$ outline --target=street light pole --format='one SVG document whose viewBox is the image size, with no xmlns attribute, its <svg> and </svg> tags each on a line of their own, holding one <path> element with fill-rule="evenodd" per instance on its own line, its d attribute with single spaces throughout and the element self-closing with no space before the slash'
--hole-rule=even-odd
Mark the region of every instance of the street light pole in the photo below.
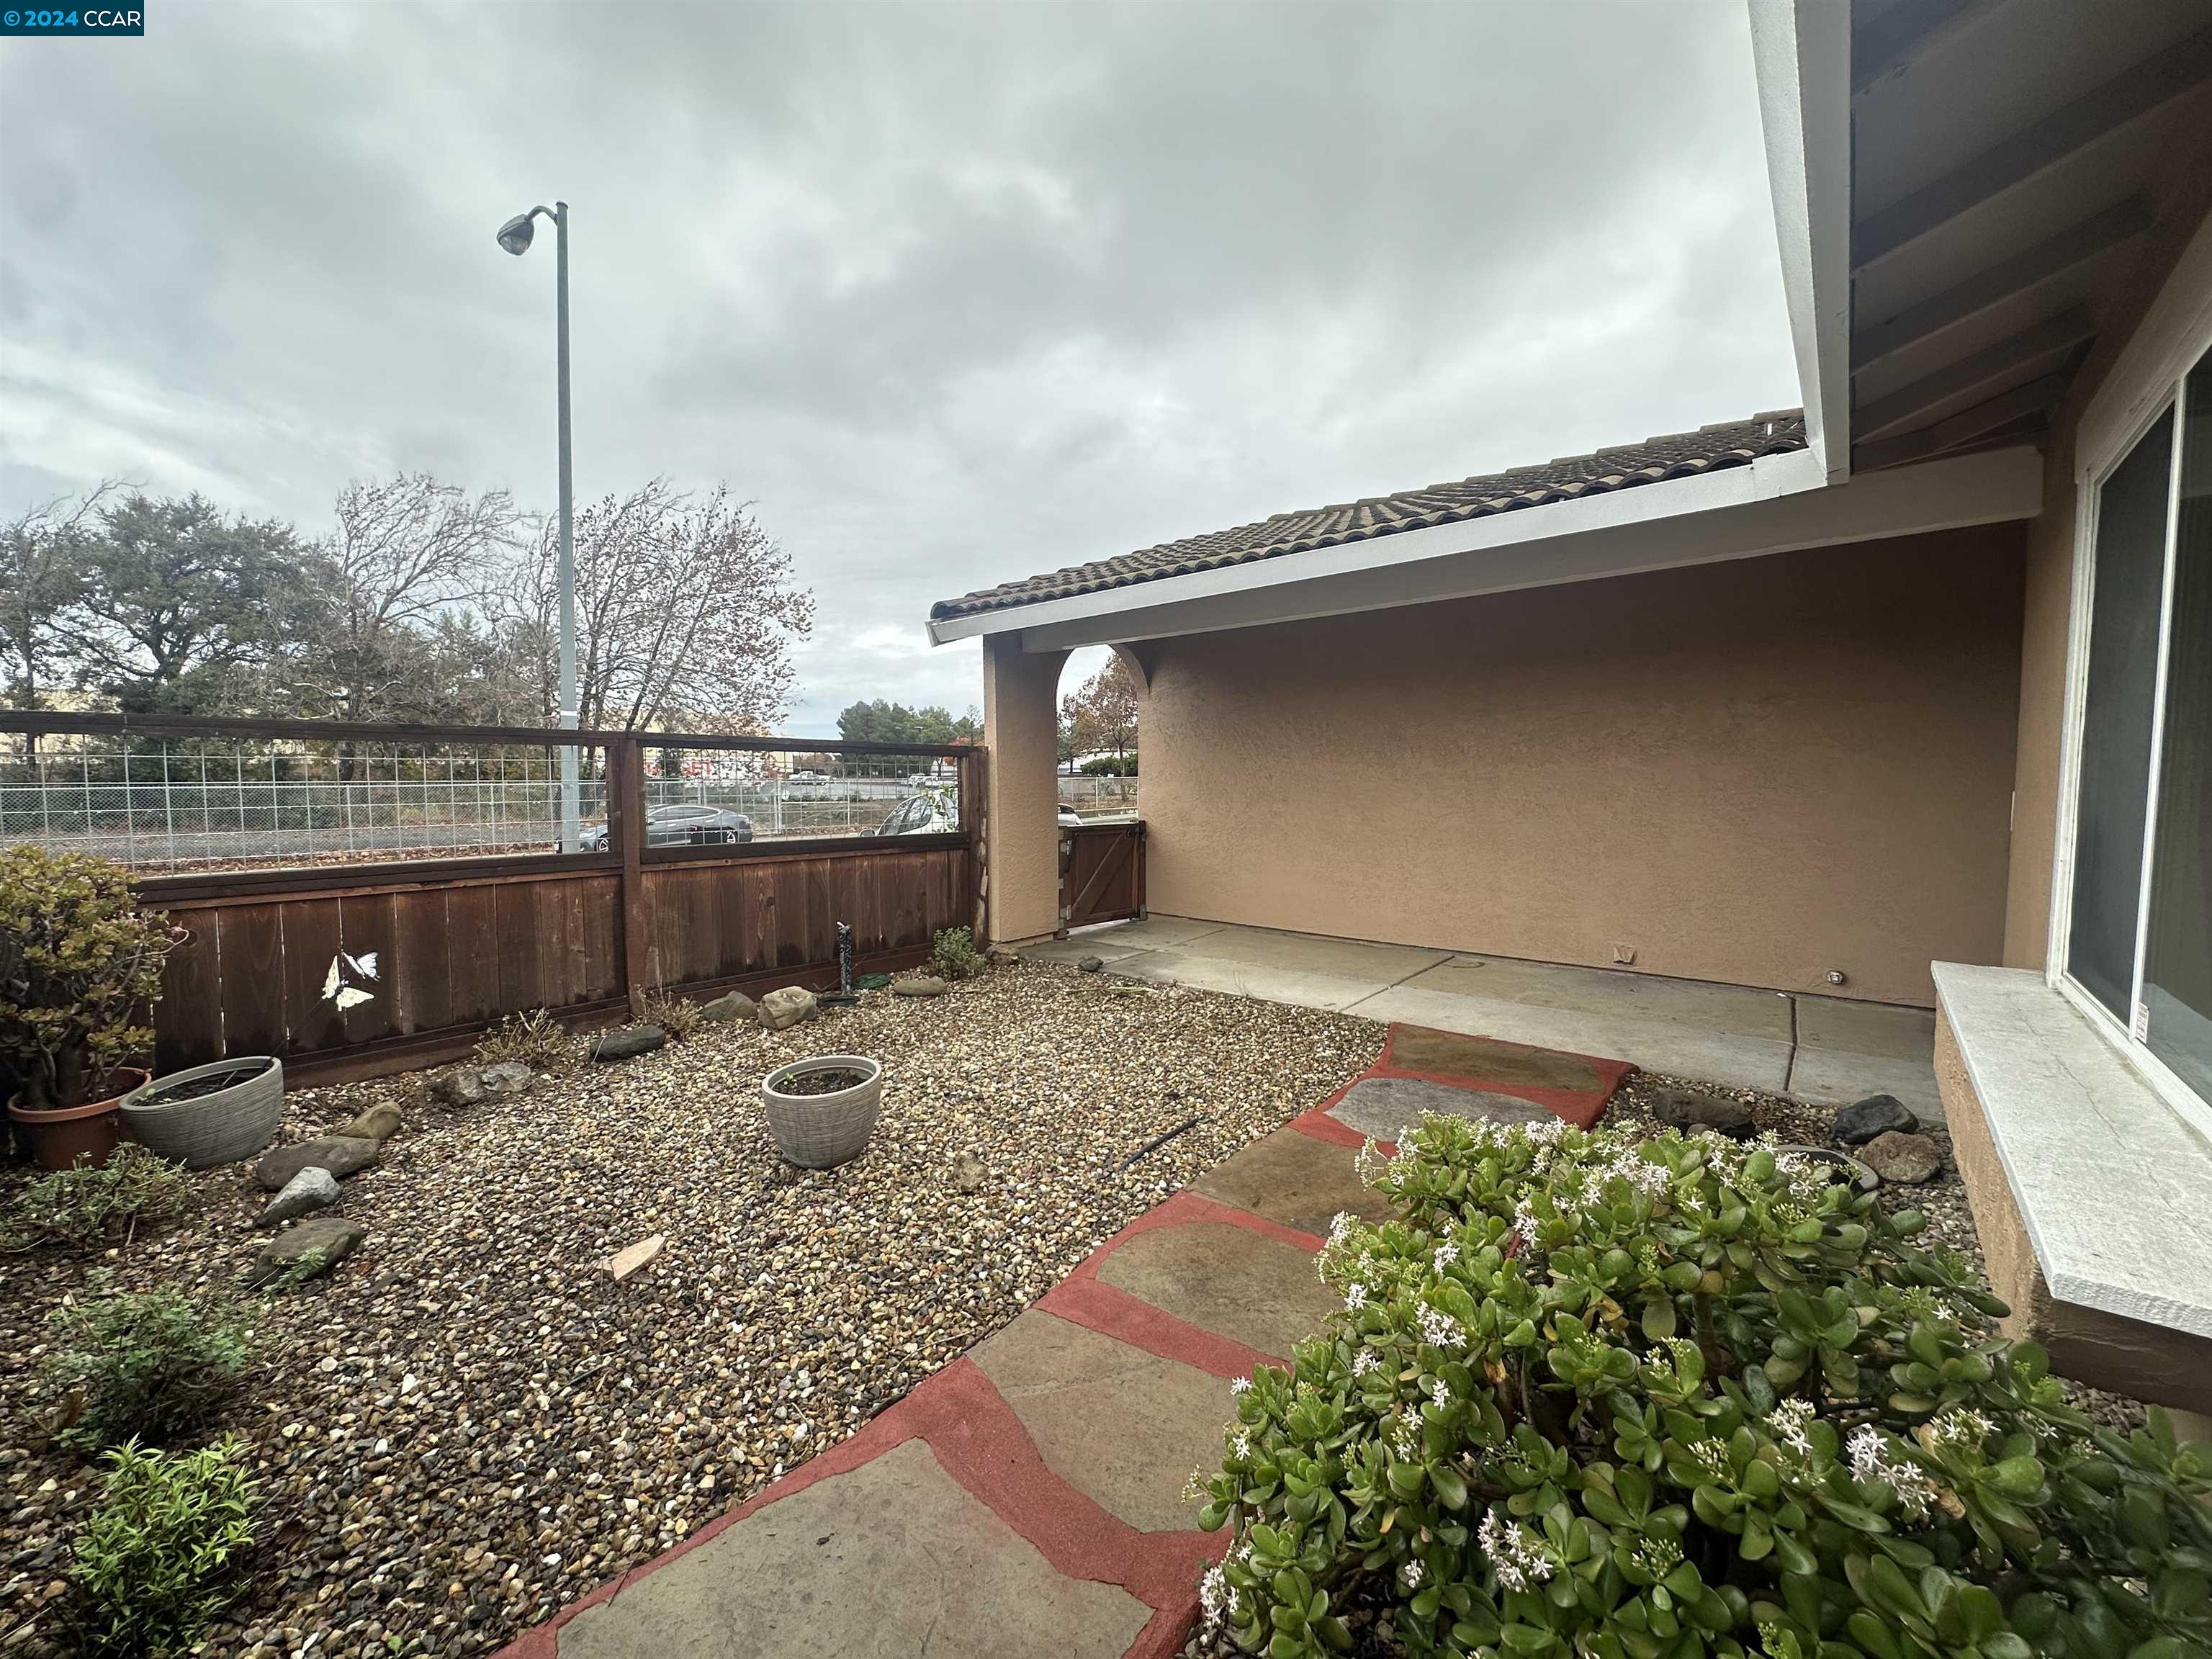
<svg viewBox="0 0 2212 1659">
<path fill-rule="evenodd" d="M 571 447 L 567 204 L 557 201 L 550 210 L 541 204 L 508 221 L 495 235 L 501 247 L 517 257 L 527 251 L 532 242 L 534 219 L 542 215 L 553 220 L 556 231 L 556 350 L 559 541 L 559 726 L 572 732 L 579 727 L 580 701 L 575 636 Z M 579 749 L 572 743 L 562 747 L 561 851 L 579 850 Z"/>
<path fill-rule="evenodd" d="M 557 379 L 560 648 L 560 726 L 574 732 L 579 726 L 579 693 L 575 629 L 571 443 L 568 297 L 568 209 L 565 202 L 556 201 L 554 216 L 556 230 Z M 579 851 L 579 748 L 572 743 L 562 746 L 562 852 Z"/>
</svg>

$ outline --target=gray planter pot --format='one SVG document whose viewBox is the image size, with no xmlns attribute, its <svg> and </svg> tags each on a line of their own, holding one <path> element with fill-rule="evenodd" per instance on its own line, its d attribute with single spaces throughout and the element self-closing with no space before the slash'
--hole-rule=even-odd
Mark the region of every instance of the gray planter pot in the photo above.
<svg viewBox="0 0 2212 1659">
<path fill-rule="evenodd" d="M 849 1160 L 862 1150 L 879 1114 L 883 1071 L 878 1061 L 860 1055 L 832 1054 L 811 1057 L 777 1066 L 763 1079 L 762 1102 L 779 1152 L 789 1163 L 808 1169 L 829 1169 Z M 827 1094 L 790 1094 L 783 1087 L 799 1076 L 827 1071 L 851 1071 L 861 1073 L 866 1080 L 857 1085 Z"/>
<path fill-rule="evenodd" d="M 160 1077 L 131 1091 L 119 1103 L 124 1133 L 156 1154 L 195 1170 L 237 1161 L 258 1152 L 276 1133 L 283 1113 L 282 1061 L 272 1056 L 237 1056 Z M 228 1085 L 186 1098 L 166 1098 L 181 1085 L 235 1073 Z"/>
</svg>

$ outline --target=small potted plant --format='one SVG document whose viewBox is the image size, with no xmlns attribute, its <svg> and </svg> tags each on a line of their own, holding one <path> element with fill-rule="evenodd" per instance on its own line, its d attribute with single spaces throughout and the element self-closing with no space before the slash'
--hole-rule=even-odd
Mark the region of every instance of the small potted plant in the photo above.
<svg viewBox="0 0 2212 1659">
<path fill-rule="evenodd" d="M 778 1151 L 790 1163 L 808 1169 L 830 1169 L 848 1161 L 861 1152 L 879 1114 L 883 1071 L 878 1062 L 864 1056 L 829 1054 L 789 1062 L 769 1072 L 762 1085 L 763 1103 Z"/>
<path fill-rule="evenodd" d="M 154 1034 L 133 1018 L 159 998 L 163 960 L 184 935 L 161 915 L 138 908 L 126 872 L 105 860 L 26 845 L 0 850 L 0 1064 L 11 1078 L 9 1118 L 23 1131 L 40 1166 L 60 1170 L 83 1160 L 101 1164 L 118 1145 L 119 1097 L 147 1081 L 147 1072 L 125 1061 L 150 1048 Z"/>
</svg>

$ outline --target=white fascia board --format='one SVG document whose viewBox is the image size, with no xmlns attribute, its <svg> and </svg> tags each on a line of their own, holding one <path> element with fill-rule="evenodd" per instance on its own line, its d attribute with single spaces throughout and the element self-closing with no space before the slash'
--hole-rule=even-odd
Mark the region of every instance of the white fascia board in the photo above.
<svg viewBox="0 0 2212 1659">
<path fill-rule="evenodd" d="M 932 636 L 942 641 L 987 633 L 1019 632 L 1025 649 L 1038 651 L 1156 638 L 1341 614 L 1745 557 L 1796 549 L 2033 517 L 2041 506 L 2041 456 L 2024 447 L 1896 469 L 1824 489 L 1820 460 L 1808 451 L 1761 459 L 1747 467 L 1473 520 L 932 623 Z"/>
<path fill-rule="evenodd" d="M 1838 483 L 1850 475 L 1850 8 L 1843 0 L 1747 0 L 1777 237 L 1810 447 L 1826 462 L 1826 482 Z"/>
</svg>

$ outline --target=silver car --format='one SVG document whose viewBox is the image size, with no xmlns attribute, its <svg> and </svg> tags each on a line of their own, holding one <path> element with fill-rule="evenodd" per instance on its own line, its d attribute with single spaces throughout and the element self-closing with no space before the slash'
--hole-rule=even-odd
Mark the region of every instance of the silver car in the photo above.
<svg viewBox="0 0 2212 1659">
<path fill-rule="evenodd" d="M 698 804 L 677 803 L 653 807 L 645 815 L 645 845 L 739 844 L 753 840 L 753 827 L 748 817 L 726 809 Z M 611 825 L 604 822 L 586 828 L 580 838 L 586 851 L 605 852 L 610 845 Z"/>
</svg>

